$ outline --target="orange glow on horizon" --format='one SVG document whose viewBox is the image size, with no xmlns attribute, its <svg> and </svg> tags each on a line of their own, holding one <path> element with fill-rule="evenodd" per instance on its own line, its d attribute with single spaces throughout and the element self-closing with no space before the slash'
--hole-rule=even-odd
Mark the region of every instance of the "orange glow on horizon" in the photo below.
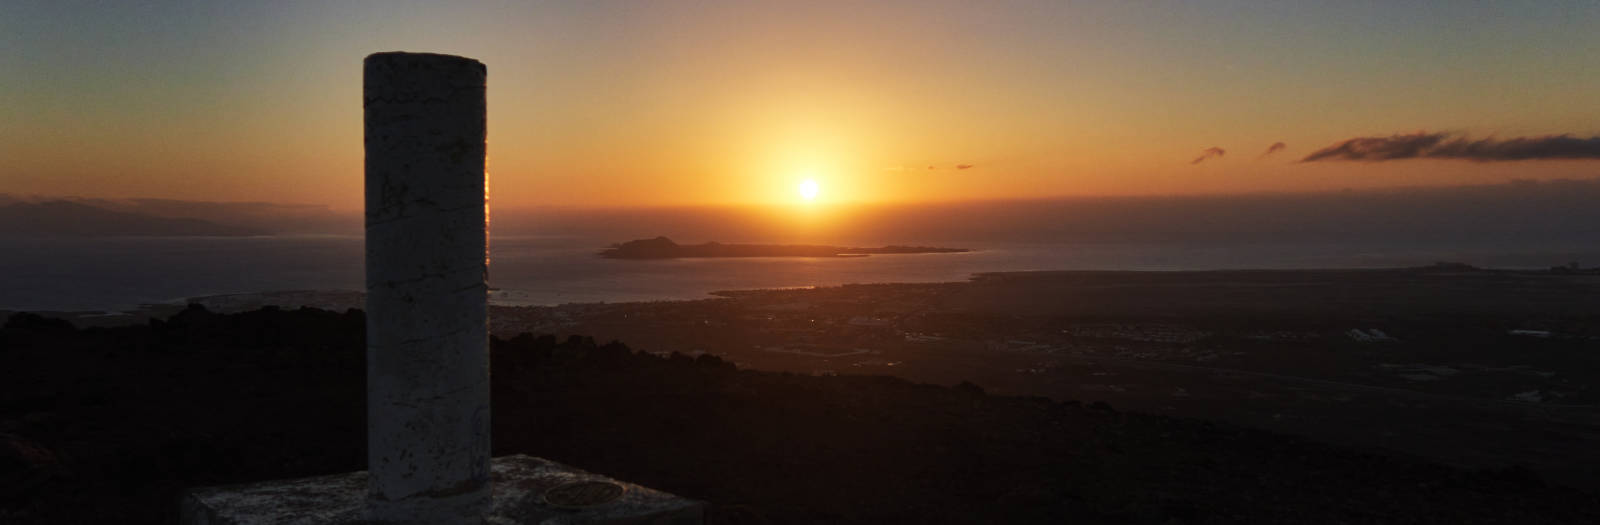
<svg viewBox="0 0 1600 525">
<path fill-rule="evenodd" d="M 1600 43 L 1591 14 L 1529 13 L 1524 25 L 1467 13 L 1418 13 L 1400 3 L 1360 9 L 1296 4 L 1266 20 L 1128 3 L 1081 4 L 1041 1 L 992 6 L 969 2 L 896 4 L 638 3 L 510 4 L 490 10 L 432 4 L 402 11 L 360 1 L 304 4 L 266 3 L 199 16 L 172 5 L 129 2 L 0 18 L 0 31 L 19 45 L 0 99 L 0 194 L 327 204 L 342 211 L 362 208 L 361 58 L 374 51 L 405 50 L 460 54 L 489 66 L 488 152 L 494 159 L 496 208 L 551 206 L 595 207 L 852 205 L 1067 197 L 1281 192 L 1471 184 L 1593 176 L 1595 160 L 1480 162 L 1420 159 L 1390 162 L 1295 162 L 1314 150 L 1354 137 L 1455 129 L 1472 136 L 1595 135 L 1600 109 L 1600 68 L 1589 67 L 1590 54 L 1563 52 Z M 1415 21 L 1378 43 L 1321 21 L 1333 15 L 1369 22 Z M 1482 34 L 1496 34 L 1528 45 L 1485 48 Z M 1213 146 L 1230 152 L 1195 165 L 1195 154 Z M 1280 153 L 1260 154 L 1273 144 L 1286 144 Z"/>
</svg>

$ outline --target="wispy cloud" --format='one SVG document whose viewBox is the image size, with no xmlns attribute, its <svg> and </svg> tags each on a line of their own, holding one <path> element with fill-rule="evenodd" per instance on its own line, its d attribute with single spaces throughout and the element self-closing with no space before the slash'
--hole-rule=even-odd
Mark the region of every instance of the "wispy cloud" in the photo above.
<svg viewBox="0 0 1600 525">
<path fill-rule="evenodd" d="M 895 172 L 905 171 L 909 169 L 916 169 L 913 167 L 908 167 L 904 165 L 893 165 L 882 168 L 884 171 Z M 947 166 L 956 170 L 966 170 L 974 168 L 976 164 L 966 163 L 957 164 Z M 937 164 L 930 164 L 926 166 L 926 170 L 938 170 L 945 165 Z"/>
<path fill-rule="evenodd" d="M 1348 139 L 1313 152 L 1300 161 L 1309 162 L 1341 160 L 1371 162 L 1420 158 L 1457 159 L 1487 162 L 1550 159 L 1600 159 L 1600 136 L 1585 138 L 1574 137 L 1568 134 L 1498 139 L 1493 137 L 1475 140 L 1449 133 L 1429 133 L 1420 131 L 1413 134 L 1398 134 L 1387 137 L 1360 137 Z"/>
<path fill-rule="evenodd" d="M 1197 164 L 1215 157 L 1222 157 L 1227 153 L 1223 148 L 1217 147 L 1211 147 L 1202 151 L 1198 157 L 1191 161 L 1191 164 Z"/>
<path fill-rule="evenodd" d="M 1258 160 L 1274 154 L 1283 150 L 1287 147 L 1284 142 L 1275 142 L 1268 147 L 1258 158 Z"/>
</svg>

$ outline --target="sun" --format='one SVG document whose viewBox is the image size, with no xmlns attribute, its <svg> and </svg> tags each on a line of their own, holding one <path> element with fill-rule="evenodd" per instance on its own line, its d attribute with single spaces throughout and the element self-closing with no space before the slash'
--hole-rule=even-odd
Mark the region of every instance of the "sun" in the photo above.
<svg viewBox="0 0 1600 525">
<path fill-rule="evenodd" d="M 806 201 L 814 201 L 820 192 L 819 184 L 813 179 L 808 178 L 802 181 L 798 187 L 798 191 L 801 198 Z"/>
</svg>

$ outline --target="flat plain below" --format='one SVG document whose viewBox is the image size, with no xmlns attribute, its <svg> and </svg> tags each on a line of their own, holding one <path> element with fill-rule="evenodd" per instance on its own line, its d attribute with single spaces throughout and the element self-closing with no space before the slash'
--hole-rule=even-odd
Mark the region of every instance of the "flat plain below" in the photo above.
<svg viewBox="0 0 1600 525">
<path fill-rule="evenodd" d="M 979 274 L 968 282 L 850 285 L 809 289 L 723 292 L 717 300 L 495 308 L 493 330 L 504 338 L 523 332 L 616 339 L 642 351 L 716 355 L 746 368 L 818 375 L 888 375 L 946 386 L 970 381 L 993 393 L 1109 403 L 1119 409 L 1240 424 L 1344 445 L 1475 468 L 1527 467 L 1558 484 L 1600 489 L 1600 331 L 1600 275 L 1552 271 L 1495 271 L 1445 265 L 1411 269 L 1160 272 L 1030 272 Z"/>
</svg>

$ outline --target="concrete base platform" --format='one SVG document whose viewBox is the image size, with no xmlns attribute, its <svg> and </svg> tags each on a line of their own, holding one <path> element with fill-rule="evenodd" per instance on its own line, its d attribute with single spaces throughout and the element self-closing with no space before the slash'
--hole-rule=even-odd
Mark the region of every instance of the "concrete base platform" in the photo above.
<svg viewBox="0 0 1600 525">
<path fill-rule="evenodd" d="M 519 455 L 492 459 L 493 511 L 482 522 L 491 525 L 534 524 L 625 524 L 685 525 L 702 524 L 705 504 L 641 486 L 621 482 L 536 457 Z M 285 525 L 362 524 L 367 486 L 367 471 L 328 476 L 194 489 L 184 494 L 181 523 L 189 525 Z"/>
</svg>

